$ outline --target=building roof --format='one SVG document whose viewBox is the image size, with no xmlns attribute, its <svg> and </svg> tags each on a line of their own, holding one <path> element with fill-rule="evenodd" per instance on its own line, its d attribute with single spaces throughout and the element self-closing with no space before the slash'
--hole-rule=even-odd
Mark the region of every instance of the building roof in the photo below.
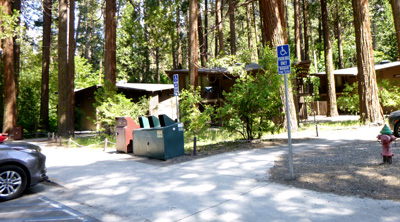
<svg viewBox="0 0 400 222">
<path fill-rule="evenodd" d="M 155 92 L 159 91 L 168 90 L 174 89 L 174 88 L 173 84 L 161 84 L 141 83 L 131 83 L 121 82 L 117 82 L 116 85 L 118 89 L 127 89 L 143 91 L 150 92 Z M 90 88 L 99 88 L 103 86 L 101 85 L 96 85 L 89 87 L 75 90 L 75 92 L 78 92 L 86 90 Z"/>
<path fill-rule="evenodd" d="M 350 68 L 334 70 L 334 75 L 344 75 L 353 76 L 357 76 L 358 72 L 358 71 L 357 67 L 354 67 Z M 400 61 L 396 61 L 394 62 L 386 62 L 378 64 L 375 65 L 375 70 L 377 71 L 394 67 L 400 66 Z M 326 73 L 324 72 L 319 72 L 311 75 L 326 75 Z"/>
<path fill-rule="evenodd" d="M 120 82 L 115 85 L 120 89 L 129 89 L 145 91 L 150 92 L 154 92 L 158 91 L 169 90 L 174 89 L 174 88 L 173 84 L 160 84 L 142 83 L 124 83 Z"/>
</svg>

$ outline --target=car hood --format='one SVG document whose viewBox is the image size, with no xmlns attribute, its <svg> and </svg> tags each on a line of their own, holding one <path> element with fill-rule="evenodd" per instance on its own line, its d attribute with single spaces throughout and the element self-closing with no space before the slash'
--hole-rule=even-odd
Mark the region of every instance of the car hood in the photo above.
<svg viewBox="0 0 400 222">
<path fill-rule="evenodd" d="M 400 110 L 396 111 L 395 111 L 391 113 L 390 112 L 390 116 L 394 117 L 395 116 L 400 116 Z"/>
<path fill-rule="evenodd" d="M 0 142 L 0 149 L 11 149 L 9 148 L 18 149 L 31 149 L 41 151 L 41 148 L 39 146 L 32 144 L 24 142 L 4 141 L 6 142 Z"/>
</svg>

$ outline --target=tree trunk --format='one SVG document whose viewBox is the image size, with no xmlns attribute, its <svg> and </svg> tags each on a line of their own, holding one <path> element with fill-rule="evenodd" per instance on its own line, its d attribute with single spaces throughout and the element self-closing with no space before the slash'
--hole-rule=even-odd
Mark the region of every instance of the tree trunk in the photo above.
<svg viewBox="0 0 400 222">
<path fill-rule="evenodd" d="M 69 118 L 68 113 L 68 99 L 69 85 L 67 84 L 69 80 L 68 75 L 68 48 L 67 39 L 68 17 L 68 4 L 67 0 L 59 0 L 59 14 L 58 23 L 59 27 L 58 34 L 58 135 L 63 136 L 67 136 L 69 128 L 68 119 Z"/>
<path fill-rule="evenodd" d="M 219 53 L 224 53 L 225 49 L 224 47 L 223 32 L 222 18 L 221 13 L 222 13 L 221 0 L 216 0 L 216 14 L 218 30 L 218 35 L 219 49 Z"/>
<path fill-rule="evenodd" d="M 116 21 L 115 17 L 116 11 L 116 0 L 106 0 L 105 21 L 105 47 L 104 51 L 105 57 L 105 81 L 110 81 L 114 86 L 116 83 Z"/>
<path fill-rule="evenodd" d="M 310 55 L 309 38 L 309 31 L 308 24 L 307 7 L 307 0 L 303 0 L 303 15 L 304 33 L 304 45 L 305 55 L 304 60 L 306 61 L 310 60 Z"/>
<path fill-rule="evenodd" d="M 231 55 L 236 55 L 236 35 L 235 18 L 235 0 L 229 0 L 229 7 L 230 25 L 230 33 L 231 43 L 230 41 L 231 49 Z"/>
<path fill-rule="evenodd" d="M 256 10 L 255 3 L 257 2 L 253 2 L 252 4 L 253 14 L 253 22 L 255 37 L 255 45 L 257 49 L 257 58 L 258 58 L 260 53 L 259 48 L 258 31 L 257 27 L 256 14 Z"/>
<path fill-rule="evenodd" d="M 253 48 L 253 39 L 252 34 L 251 17 L 251 13 L 250 4 L 248 4 L 246 5 L 247 13 L 247 21 L 248 39 L 248 44 L 251 55 L 251 62 L 254 62 L 255 60 L 255 50 Z"/>
<path fill-rule="evenodd" d="M 333 116 L 331 117 L 338 116 L 338 114 L 336 100 L 336 92 L 334 75 L 333 70 L 334 72 L 333 61 L 333 55 L 330 37 L 329 23 L 329 19 L 327 7 L 327 0 L 321 0 L 321 9 L 323 28 L 324 46 L 325 58 L 325 62 L 326 74 L 328 82 L 328 105 L 327 116 Z"/>
<path fill-rule="evenodd" d="M 294 16 L 295 36 L 295 54 L 297 61 L 301 61 L 301 48 L 300 29 L 300 13 L 299 0 L 294 0 Z"/>
<path fill-rule="evenodd" d="M 374 123 L 383 121 L 383 112 L 379 103 L 377 82 L 376 81 L 376 76 L 374 64 L 374 59 L 372 45 L 372 39 L 370 29 L 370 21 L 368 5 L 368 0 L 352 0 L 356 41 L 357 62 L 358 72 L 358 88 L 360 103 L 360 120 L 364 122 L 370 122 Z"/>
<path fill-rule="evenodd" d="M 18 37 L 17 36 L 13 38 L 14 46 L 14 70 L 16 89 L 16 97 L 18 98 L 19 91 L 19 87 L 20 69 L 20 44 L 18 40 Z M 14 0 L 13 5 L 13 10 L 15 10 L 21 13 L 21 0 Z M 18 27 L 20 24 L 20 16 L 18 19 Z M 18 116 L 18 114 L 16 111 L 16 115 Z"/>
<path fill-rule="evenodd" d="M 201 66 L 204 67 L 205 67 L 205 62 L 204 43 L 204 39 L 202 23 L 200 8 L 200 3 L 198 6 L 199 11 L 198 16 L 198 33 L 200 53 Z"/>
<path fill-rule="evenodd" d="M 284 7 L 283 0 L 271 0 L 269 1 L 261 0 L 259 1 L 263 24 L 262 28 L 265 34 L 266 40 L 271 48 L 274 49 L 279 45 L 283 45 L 288 43 L 287 37 L 287 33 L 284 29 L 286 23 L 284 13 Z M 290 117 L 291 129 L 297 130 L 297 118 L 296 111 L 294 103 L 293 94 L 291 85 L 288 85 L 288 91 L 289 111 Z M 283 85 L 280 89 L 280 93 L 282 101 L 284 105 L 284 109 L 286 113 L 286 104 L 285 89 Z"/>
<path fill-rule="evenodd" d="M 400 60 L 400 0 L 391 0 L 392 11 L 394 20 L 395 27 L 397 40 L 398 51 L 399 53 L 398 60 Z"/>
<path fill-rule="evenodd" d="M 180 8 L 178 5 L 177 10 L 177 18 L 176 22 L 177 24 L 177 28 L 178 46 L 178 58 L 177 67 L 178 69 L 182 69 L 182 61 L 183 63 L 182 56 L 182 43 L 181 32 L 180 15 Z"/>
<path fill-rule="evenodd" d="M 52 4 L 51 0 L 43 0 L 43 18 L 44 21 L 43 26 L 43 32 L 42 55 L 42 70 L 41 91 L 41 95 L 40 116 L 40 124 L 45 130 L 49 131 L 49 77 L 50 57 L 51 35 L 51 28 Z"/>
<path fill-rule="evenodd" d="M 17 115 L 16 111 L 17 107 L 16 100 L 17 91 L 16 86 L 14 68 L 14 44 L 13 37 L 9 37 L 3 40 L 3 51 L 4 73 L 4 105 L 3 128 L 3 132 L 11 134 L 13 133 L 13 129 L 16 124 L 17 120 Z M 7 0 L 3 1 L 3 5 L 5 14 L 12 15 L 12 0 Z M 5 31 L 11 32 L 8 27 L 4 27 Z"/>
<path fill-rule="evenodd" d="M 194 89 L 196 89 L 198 85 L 198 44 L 197 33 L 198 23 L 197 25 L 198 19 L 198 5 L 197 0 L 190 0 L 189 3 L 189 66 L 190 84 L 193 85 Z"/>
<path fill-rule="evenodd" d="M 159 47 L 156 47 L 156 71 L 157 79 L 157 83 L 160 84 L 160 79 L 159 64 Z"/>
<path fill-rule="evenodd" d="M 341 22 L 339 19 L 337 22 L 337 39 L 338 43 L 339 59 L 339 69 L 343 69 L 344 67 L 344 61 L 343 48 L 342 33 L 341 26 Z"/>
<path fill-rule="evenodd" d="M 75 0 L 70 0 L 69 5 L 70 5 L 69 12 L 69 24 L 68 55 L 68 88 L 69 86 L 68 93 L 68 128 L 69 136 L 74 130 L 74 109 L 75 105 L 74 96 L 74 81 L 75 65 L 74 61 L 75 55 L 75 38 L 74 40 L 75 32 Z"/>
<path fill-rule="evenodd" d="M 205 46 L 204 52 L 205 50 L 205 60 L 208 61 L 208 54 L 209 56 L 208 49 L 208 0 L 205 0 L 205 8 L 204 12 L 205 11 L 204 15 L 205 19 L 204 17 L 205 26 L 204 29 L 205 27 L 205 36 L 204 40 Z"/>
</svg>

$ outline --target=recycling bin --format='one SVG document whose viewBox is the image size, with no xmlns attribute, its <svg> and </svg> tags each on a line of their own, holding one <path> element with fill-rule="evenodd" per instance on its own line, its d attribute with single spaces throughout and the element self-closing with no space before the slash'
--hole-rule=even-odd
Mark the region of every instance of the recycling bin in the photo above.
<svg viewBox="0 0 400 222">
<path fill-rule="evenodd" d="M 116 150 L 122 152 L 129 153 L 127 152 L 132 152 L 133 149 L 132 144 L 132 131 L 141 127 L 135 123 L 131 117 L 116 117 L 117 124 L 116 129 Z"/>
<path fill-rule="evenodd" d="M 175 157 L 184 155 L 184 142 L 183 127 L 182 123 L 177 123 L 171 119 L 166 115 L 159 115 L 159 118 L 152 116 L 147 117 L 150 127 L 146 128 L 135 129 L 132 134 L 133 134 L 133 155 L 141 156 L 158 159 L 165 160 Z M 143 117 L 141 117 L 143 122 Z"/>
</svg>

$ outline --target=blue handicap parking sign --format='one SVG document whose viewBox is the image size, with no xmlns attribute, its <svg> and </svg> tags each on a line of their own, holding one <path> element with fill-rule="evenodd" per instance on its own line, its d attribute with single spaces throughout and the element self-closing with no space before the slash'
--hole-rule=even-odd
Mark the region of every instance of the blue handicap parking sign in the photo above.
<svg viewBox="0 0 400 222">
<path fill-rule="evenodd" d="M 176 74 L 174 75 L 173 76 L 173 80 L 174 90 L 174 94 L 175 96 L 179 96 L 179 79 L 177 74 Z"/>
<path fill-rule="evenodd" d="M 278 69 L 278 73 L 283 75 L 285 74 L 289 74 L 291 73 L 290 54 L 289 45 L 281 45 L 277 47 L 277 55 Z"/>
</svg>

